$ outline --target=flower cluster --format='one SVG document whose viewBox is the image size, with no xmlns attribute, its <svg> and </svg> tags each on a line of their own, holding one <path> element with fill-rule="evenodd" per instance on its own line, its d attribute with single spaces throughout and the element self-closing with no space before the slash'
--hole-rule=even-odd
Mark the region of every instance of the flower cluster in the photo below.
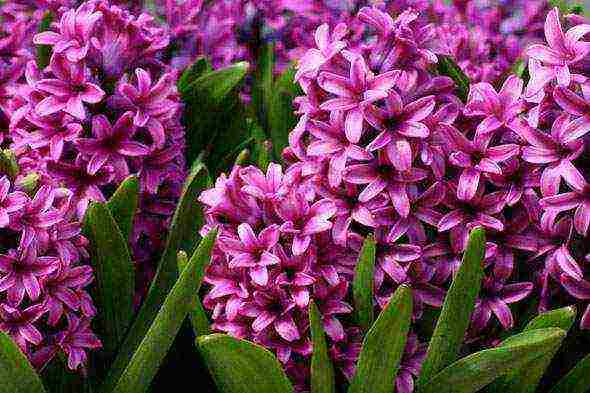
<svg viewBox="0 0 590 393">
<path fill-rule="evenodd" d="M 132 173 L 140 178 L 141 192 L 139 211 L 132 240 L 137 261 L 148 260 L 159 247 L 163 233 L 180 191 L 184 172 L 184 131 L 180 122 L 181 106 L 175 85 L 177 74 L 162 61 L 163 52 L 169 43 L 167 32 L 148 14 L 134 15 L 125 9 L 102 1 L 88 1 L 75 8 L 62 7 L 54 12 L 54 20 L 49 30 L 33 35 L 33 44 L 49 46 L 51 55 L 48 66 L 40 69 L 33 60 L 26 62 L 24 76 L 16 85 L 14 93 L 4 108 L 10 123 L 8 129 L 8 146 L 16 153 L 21 167 L 40 176 L 42 183 L 67 188 L 72 191 L 72 202 L 76 208 L 77 218 L 81 219 L 90 201 L 104 201 L 121 181 Z M 140 273 L 149 276 L 152 268 L 147 263 Z"/>
<path fill-rule="evenodd" d="M 581 18 L 568 18 L 575 26 L 563 34 L 556 8 L 548 13 L 544 29 L 549 46 L 538 43 L 528 46 L 530 82 L 511 74 L 496 88 L 487 81 L 496 81 L 507 68 L 502 62 L 519 56 L 492 59 L 498 67 L 469 71 L 474 80 L 465 104 L 455 97 L 453 80 L 431 73 L 441 49 L 437 42 L 441 31 L 413 8 L 405 9 L 395 17 L 376 7 L 363 7 L 357 17 L 366 26 L 363 45 L 355 45 L 356 29 L 349 30 L 345 24 L 319 26 L 314 35 L 316 45 L 300 59 L 296 77 L 306 95 L 294 100 L 300 119 L 282 156 L 289 165 L 284 174 L 273 164 L 266 176 L 254 167 L 234 168 L 229 177 L 218 178 L 215 188 L 202 194 L 209 226 L 218 225 L 222 232 L 206 281 L 209 285 L 204 305 L 212 311 L 216 329 L 259 342 L 275 351 L 293 378 L 302 384 L 307 376 L 295 364 L 304 363 L 310 352 L 306 308 L 310 297 L 321 305 L 335 363 L 351 377 L 363 335 L 346 319 L 337 315 L 350 313 L 347 289 L 361 243 L 371 233 L 378 243 L 374 284 L 376 308 L 384 308 L 398 285 L 410 285 L 414 294 L 414 321 L 419 320 L 427 307 L 440 307 L 452 276 L 459 266 L 471 228 L 485 227 L 487 235 L 484 280 L 466 340 L 480 346 L 494 341 L 500 329 L 511 329 L 515 324 L 510 306 L 537 292 L 541 310 L 590 298 L 590 280 L 581 261 L 590 259 L 587 235 L 590 219 L 584 135 L 590 130 L 587 96 L 587 68 L 589 44 L 583 39 L 590 28 Z M 412 333 L 397 382 L 398 391 L 410 393 L 424 355 L 419 335 Z M 476 66 L 476 57 L 467 57 L 463 66 L 468 70 Z M 581 328 L 590 328 L 590 311 L 582 319 Z M 518 45 L 534 40 L 533 36 L 524 36 Z"/>
<path fill-rule="evenodd" d="M 0 253 L 0 330 L 10 335 L 26 355 L 40 368 L 60 352 L 67 355 L 69 368 L 73 370 L 85 365 L 87 356 L 86 351 L 101 348 L 101 342 L 90 329 L 90 322 L 96 313 L 93 302 L 85 288 L 93 281 L 93 269 L 83 262 L 88 259 L 87 247 L 88 242 L 81 234 L 80 224 L 76 219 L 72 191 L 62 188 L 55 188 L 48 185 L 35 188 L 21 175 L 14 182 L 5 174 L 0 179 L 0 230 L 2 234 L 2 249 Z"/>
</svg>

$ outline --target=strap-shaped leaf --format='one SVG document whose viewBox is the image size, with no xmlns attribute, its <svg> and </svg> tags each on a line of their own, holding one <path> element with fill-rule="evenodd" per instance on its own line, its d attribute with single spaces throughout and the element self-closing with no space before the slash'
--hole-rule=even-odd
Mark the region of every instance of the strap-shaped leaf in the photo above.
<svg viewBox="0 0 590 393">
<path fill-rule="evenodd" d="M 214 334 L 197 338 L 197 346 L 209 369 L 220 393 L 279 393 L 292 393 L 293 389 L 291 384 L 282 370 L 281 366 L 274 355 L 264 348 L 256 344 L 222 334 Z"/>
<path fill-rule="evenodd" d="M 373 236 L 369 235 L 364 242 L 357 261 L 353 283 L 353 297 L 356 320 L 359 325 L 365 332 L 369 329 L 373 322 L 374 317 L 373 296 L 373 274 L 375 262 L 376 250 L 376 244 Z"/>
<path fill-rule="evenodd" d="M 191 304 L 189 313 L 189 317 L 196 337 L 204 335 L 210 334 L 209 320 L 199 298 L 199 294 L 196 292 L 191 295 Z M 187 255 L 184 251 L 180 251 L 177 258 L 178 262 L 178 270 L 182 272 L 186 267 L 189 261 Z"/>
<path fill-rule="evenodd" d="M 310 300 L 309 307 L 309 314 L 311 335 L 313 344 L 313 353 L 311 363 L 311 389 L 312 393 L 336 393 L 334 369 L 330 358 L 328 354 L 328 348 L 322 323 L 322 318 L 318 309 L 314 302 Z"/>
<path fill-rule="evenodd" d="M 150 327 L 170 290 L 176 281 L 177 273 L 177 254 L 180 249 L 188 253 L 192 251 L 198 237 L 198 228 L 202 225 L 201 210 L 197 199 L 201 191 L 207 188 L 210 182 L 207 170 L 202 164 L 198 163 L 192 169 L 190 174 L 185 183 L 180 200 L 173 217 L 168 236 L 165 249 L 150 288 L 136 319 L 133 324 L 129 333 L 121 346 L 105 382 L 105 386 L 112 386 L 118 379 Z"/>
<path fill-rule="evenodd" d="M 302 93 L 298 84 L 294 83 L 295 66 L 293 65 L 286 69 L 283 73 L 275 82 L 272 90 L 273 94 L 270 100 L 268 114 L 268 125 L 274 151 L 275 157 L 281 157 L 282 151 L 289 143 L 288 138 L 289 134 L 297 123 L 297 118 L 294 113 L 294 109 L 292 105 L 293 99 Z"/>
<path fill-rule="evenodd" d="M 14 342 L 8 335 L 0 330 L 0 393 L 44 393 L 45 391 L 41 380 L 27 359 Z"/>
<path fill-rule="evenodd" d="M 369 331 L 364 339 L 355 374 L 351 382 L 348 393 L 390 393 L 397 373 L 400 361 L 404 351 L 411 320 L 413 305 L 411 289 L 403 284 L 396 291 Z"/>
<path fill-rule="evenodd" d="M 470 83 L 469 79 L 453 59 L 452 57 L 444 55 L 438 55 L 437 71 L 441 74 L 450 77 L 455 82 L 457 94 L 461 101 L 466 103 L 470 87 Z"/>
<path fill-rule="evenodd" d="M 134 216 L 138 205 L 139 187 L 139 182 L 137 176 L 130 176 L 124 180 L 106 204 L 125 239 L 128 241 L 132 230 Z"/>
<path fill-rule="evenodd" d="M 551 389 L 550 393 L 584 393 L 588 391 L 590 386 L 590 355 L 588 355 L 578 362 L 575 367 L 571 370 Z"/>
<path fill-rule="evenodd" d="M 114 354 L 126 335 L 134 313 L 133 306 L 133 299 L 135 292 L 135 275 L 134 268 L 126 241 L 109 210 L 104 203 L 92 203 L 87 210 L 86 215 L 87 230 L 92 245 L 93 265 L 96 277 L 95 301 L 99 312 L 96 319 L 103 346 L 103 354 L 108 358 Z"/>
<path fill-rule="evenodd" d="M 273 73 L 274 63 L 274 43 L 268 43 L 260 47 L 260 52 L 258 56 L 256 67 L 254 74 L 251 99 L 252 105 L 256 113 L 258 119 L 263 128 L 268 129 L 268 113 L 273 94 L 273 81 L 274 77 Z"/>
<path fill-rule="evenodd" d="M 194 80 L 187 89 L 187 99 L 189 100 L 197 95 L 207 103 L 213 105 L 221 104 L 230 93 L 243 79 L 246 75 L 250 65 L 246 62 L 240 62 L 230 66 L 206 73 Z"/>
<path fill-rule="evenodd" d="M 208 60 L 204 57 L 201 57 L 197 59 L 196 58 L 195 62 L 184 70 L 177 83 L 177 88 L 181 95 L 187 95 L 190 84 L 200 77 L 212 71 L 212 67 Z"/>
<path fill-rule="evenodd" d="M 51 45 L 36 45 L 36 61 L 37 65 L 40 70 L 44 69 L 49 64 L 51 55 L 52 47 Z M 46 11 L 40 23 L 37 31 L 40 33 L 46 31 L 50 30 L 51 24 L 54 18 L 52 11 Z"/>
<path fill-rule="evenodd" d="M 481 351 L 466 357 L 452 364 L 433 377 L 429 382 L 419 387 L 417 393 L 474 393 L 490 383 L 497 378 L 513 369 L 517 369 L 529 363 L 546 355 L 563 339 L 566 333 L 560 328 L 547 328 L 528 331 L 514 336 L 505 341 L 501 346 L 491 349 Z"/>
<path fill-rule="evenodd" d="M 217 229 L 213 229 L 203 238 L 190 260 L 164 302 L 151 326 L 120 377 L 116 383 L 112 393 L 142 393 L 147 391 L 159 367 L 171 345 L 190 309 L 191 303 L 186 300 L 198 292 L 204 275 L 205 269 L 210 260 L 211 252 L 217 236 Z"/>
<path fill-rule="evenodd" d="M 509 391 L 515 393 L 534 393 L 545 371 L 561 345 L 561 340 L 554 345 L 552 349 L 548 350 L 546 355 L 541 357 L 530 363 L 518 369 L 512 370 L 505 375 L 499 378 L 489 387 L 490 393 L 499 393 Z M 524 331 L 530 331 L 535 329 L 552 328 L 559 328 L 567 332 L 573 324 L 576 316 L 576 312 L 574 307 L 565 307 L 540 314 L 527 324 Z"/>
<path fill-rule="evenodd" d="M 457 359 L 457 355 L 464 338 L 476 300 L 480 290 L 483 273 L 483 260 L 485 252 L 485 234 L 482 228 L 475 228 L 470 235 L 467 247 L 460 267 L 455 276 L 445 299 L 442 310 L 428 348 L 427 356 L 423 364 L 419 380 L 419 384 L 425 383 L 441 370 Z"/>
</svg>

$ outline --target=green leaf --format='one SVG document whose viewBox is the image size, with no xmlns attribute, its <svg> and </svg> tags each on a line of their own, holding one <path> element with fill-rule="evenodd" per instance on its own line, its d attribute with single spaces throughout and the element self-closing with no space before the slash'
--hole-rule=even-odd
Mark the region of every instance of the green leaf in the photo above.
<svg viewBox="0 0 590 393">
<path fill-rule="evenodd" d="M 138 205 L 139 189 L 139 182 L 137 176 L 128 176 L 121 184 L 106 204 L 125 239 L 129 241 L 133 225 L 134 216 Z"/>
<path fill-rule="evenodd" d="M 450 77 L 454 81 L 456 85 L 457 95 L 461 100 L 462 102 L 466 102 L 468 96 L 470 83 L 469 79 L 453 59 L 452 57 L 444 55 L 438 55 L 437 70 L 439 74 L 444 75 Z"/>
<path fill-rule="evenodd" d="M 490 387 L 490 393 L 496 392 L 499 393 L 509 391 L 513 393 L 534 393 L 545 371 L 561 345 L 561 341 L 558 341 L 552 348 L 548 349 L 547 354 L 520 368 L 512 370 L 508 373 L 495 381 Z M 524 331 L 531 331 L 536 329 L 551 328 L 559 328 L 567 332 L 573 324 L 576 316 L 576 312 L 574 307 L 566 307 L 540 314 L 527 324 Z"/>
<path fill-rule="evenodd" d="M 131 328 L 130 332 L 121 346 L 105 382 L 107 386 L 111 386 L 119 377 L 151 325 L 165 299 L 177 278 L 177 252 L 183 250 L 188 253 L 192 251 L 198 239 L 198 229 L 202 226 L 203 220 L 198 198 L 202 190 L 206 189 L 210 183 L 209 177 L 205 166 L 200 163 L 196 163 L 191 170 L 183 188 L 179 203 L 173 216 L 164 252 L 159 263 L 157 271 L 141 308 Z"/>
<path fill-rule="evenodd" d="M 527 331 L 537 329 L 552 327 L 561 328 L 567 332 L 570 329 L 574 322 L 576 317 L 576 310 L 575 306 L 569 306 L 539 314 L 528 323 L 524 330 Z"/>
<path fill-rule="evenodd" d="M 200 77 L 212 71 L 213 69 L 211 65 L 205 57 L 201 57 L 197 59 L 196 58 L 195 62 L 184 70 L 177 83 L 177 88 L 181 95 L 184 95 L 188 93 L 190 84 Z"/>
<path fill-rule="evenodd" d="M 373 272 L 375 263 L 376 249 L 376 243 L 373 236 L 369 235 L 364 242 L 357 261 L 353 283 L 353 297 L 356 320 L 359 325 L 365 332 L 369 329 L 373 322 L 374 317 L 373 296 Z"/>
<path fill-rule="evenodd" d="M 517 369 L 535 360 L 543 357 L 564 338 L 565 332 L 558 328 L 547 328 L 528 331 L 514 336 L 507 340 L 499 347 L 481 351 L 466 357 L 452 364 L 433 377 L 427 384 L 418 387 L 417 393 L 474 393 L 490 383 L 497 378 L 513 369 Z"/>
<path fill-rule="evenodd" d="M 20 169 L 16 159 L 16 155 L 12 150 L 8 149 L 0 150 L 0 173 L 4 174 L 10 178 L 15 179 L 19 173 Z"/>
<path fill-rule="evenodd" d="M 197 292 L 191 295 L 191 302 L 189 315 L 195 336 L 200 336 L 210 334 L 209 320 L 202 305 Z M 189 262 L 187 254 L 183 251 L 178 252 L 178 270 L 183 272 Z"/>
<path fill-rule="evenodd" d="M 41 378 L 48 392 L 55 393 L 91 393 L 90 378 L 86 377 L 83 377 L 79 371 L 73 371 L 68 369 L 66 356 L 62 353 L 60 353 L 47 365 L 45 366 L 41 372 Z"/>
<path fill-rule="evenodd" d="M 0 331 L 0 393 L 44 393 L 45 391 L 41 380 L 27 359 L 14 342 L 6 333 Z"/>
<path fill-rule="evenodd" d="M 483 260 L 485 252 L 485 234 L 483 228 L 475 228 L 470 235 L 467 247 L 461 265 L 454 278 L 446 297 L 437 323 L 430 342 L 426 358 L 422 366 L 418 384 L 424 384 L 442 369 L 456 360 L 461 345 L 464 339 L 481 285 L 483 274 Z"/>
<path fill-rule="evenodd" d="M 197 78 L 184 89 L 182 95 L 184 104 L 183 122 L 186 128 L 186 162 L 192 162 L 199 156 L 203 154 L 203 159 L 213 173 L 223 162 L 223 158 L 246 138 L 247 128 L 245 124 L 245 113 L 238 94 L 240 86 L 248 70 L 248 63 L 242 62 L 219 70 L 208 72 Z"/>
<path fill-rule="evenodd" d="M 400 361 L 404 351 L 412 315 L 412 293 L 409 287 L 402 285 L 396 291 L 369 331 L 364 339 L 355 374 L 351 382 L 348 393 L 390 393 L 397 373 Z"/>
<path fill-rule="evenodd" d="M 133 299 L 135 292 L 135 276 L 133 263 L 125 240 L 108 208 L 103 203 L 92 203 L 87 210 L 86 214 L 92 247 L 93 263 L 96 279 L 95 304 L 100 311 L 96 318 L 98 328 L 103 345 L 103 352 L 107 358 L 115 354 L 118 347 L 124 338 L 126 334 L 134 314 Z"/>
<path fill-rule="evenodd" d="M 49 64 L 51 55 L 52 47 L 51 45 L 36 45 L 36 59 L 37 65 L 40 70 L 44 69 Z M 54 18 L 51 11 L 46 11 L 39 25 L 37 32 L 39 33 L 50 30 L 51 23 L 52 23 Z"/>
<path fill-rule="evenodd" d="M 294 112 L 292 104 L 294 98 L 302 94 L 301 88 L 294 82 L 295 66 L 291 65 L 275 82 L 272 90 L 273 94 L 270 100 L 268 112 L 268 126 L 274 151 L 276 157 L 281 157 L 282 151 L 289 144 L 288 137 L 293 128 L 296 126 L 298 119 Z"/>
<path fill-rule="evenodd" d="M 571 370 L 551 389 L 550 393 L 586 393 L 590 388 L 590 355 L 588 355 L 577 363 L 575 367 Z"/>
<path fill-rule="evenodd" d="M 336 391 L 334 376 L 334 369 L 328 353 L 328 348 L 323 328 L 321 315 L 317 307 L 313 301 L 310 301 L 309 306 L 310 327 L 313 346 L 313 353 L 311 363 L 311 393 L 335 393 Z"/>
<path fill-rule="evenodd" d="M 160 365 L 171 346 L 175 337 L 180 329 L 183 322 L 190 310 L 191 303 L 185 301 L 198 292 L 217 236 L 217 229 L 212 229 L 203 239 L 162 305 L 149 329 L 121 376 L 117 380 L 113 393 L 142 393 L 147 391 Z"/>
<path fill-rule="evenodd" d="M 261 125 L 264 129 L 268 129 L 268 112 L 273 94 L 273 79 L 274 57 L 274 43 L 267 43 L 261 47 L 257 62 L 257 66 L 254 75 L 252 87 L 251 102 Z"/>
<path fill-rule="evenodd" d="M 197 338 L 197 346 L 209 369 L 220 393 L 292 393 L 293 389 L 275 356 L 268 350 L 256 344 L 222 334 L 214 334 Z"/>
</svg>

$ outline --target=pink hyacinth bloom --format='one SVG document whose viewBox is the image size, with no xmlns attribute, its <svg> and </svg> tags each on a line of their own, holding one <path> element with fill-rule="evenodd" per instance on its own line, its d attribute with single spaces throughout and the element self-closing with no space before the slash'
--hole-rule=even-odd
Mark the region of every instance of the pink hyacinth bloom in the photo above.
<svg viewBox="0 0 590 393">
<path fill-rule="evenodd" d="M 577 280 L 564 274 L 561 278 L 561 283 L 570 294 L 576 298 L 584 301 L 590 300 L 590 284 L 588 281 L 581 279 Z M 590 304 L 588 304 L 585 309 L 580 324 L 583 329 L 590 329 Z"/>
<path fill-rule="evenodd" d="M 35 35 L 33 42 L 38 45 L 50 45 L 54 47 L 55 53 L 64 54 L 69 61 L 73 62 L 77 62 L 85 58 L 88 52 L 90 44 L 90 36 L 97 21 L 102 17 L 102 13 L 98 12 L 94 12 L 92 3 L 85 2 L 76 9 L 72 9 L 62 14 L 59 23 L 59 32 L 45 31 Z"/>
<path fill-rule="evenodd" d="M 499 92 L 496 92 L 492 85 L 486 82 L 481 82 L 471 86 L 468 99 L 464 109 L 464 115 L 471 116 L 484 117 L 477 127 L 476 134 L 483 134 L 495 131 L 502 126 L 509 127 L 516 116 L 524 110 L 524 103 L 521 98 L 523 86 L 523 81 L 516 76 L 512 75 L 507 78 Z"/>
<path fill-rule="evenodd" d="M 8 255 L 0 255 L 0 293 L 7 291 L 7 298 L 10 304 L 17 307 L 23 300 L 26 292 L 30 300 L 35 301 L 41 296 L 41 286 L 39 282 L 40 279 L 47 276 L 59 268 L 59 258 L 48 256 L 38 256 L 35 247 L 30 248 L 12 253 Z"/>
<path fill-rule="evenodd" d="M 80 63 L 69 63 L 60 55 L 54 54 L 50 64 L 51 70 L 56 77 L 55 79 L 41 79 L 35 84 L 35 88 L 50 95 L 37 104 L 35 108 L 37 113 L 41 116 L 47 116 L 62 110 L 78 119 L 83 120 L 86 118 L 86 110 L 83 103 L 95 104 L 101 101 L 105 95 L 104 91 L 100 87 L 93 83 L 89 82 L 86 78 L 84 65 Z"/>
<path fill-rule="evenodd" d="M 360 139 L 362 135 L 364 118 L 363 111 L 363 107 L 373 102 L 386 97 L 388 90 L 395 85 L 399 71 L 391 71 L 378 75 L 374 75 L 369 69 L 362 57 L 356 57 L 351 61 L 350 72 L 348 78 L 329 72 L 321 72 L 318 78 L 318 84 L 324 90 L 337 96 L 338 97 L 326 101 L 319 107 L 326 111 L 341 110 L 346 112 L 344 127 L 345 134 L 350 142 L 357 143 Z"/>
<path fill-rule="evenodd" d="M 46 311 L 44 304 L 35 304 L 23 310 L 18 309 L 6 304 L 0 304 L 0 330 L 10 335 L 19 346 L 26 353 L 30 343 L 36 345 L 40 344 L 44 337 L 34 324 Z"/>
<path fill-rule="evenodd" d="M 72 370 L 76 370 L 82 365 L 86 364 L 87 360 L 87 356 L 86 349 L 97 349 L 102 347 L 101 341 L 97 337 L 90 328 L 90 320 L 78 318 L 74 315 L 68 314 L 68 325 L 67 330 L 59 334 L 57 338 L 57 344 L 64 352 L 68 357 L 68 367 Z"/>
<path fill-rule="evenodd" d="M 451 153 L 449 157 L 449 162 L 454 165 L 463 169 L 458 182 L 457 193 L 457 197 L 462 200 L 469 200 L 474 197 L 480 184 L 482 174 L 501 174 L 502 170 L 499 164 L 519 154 L 519 146 L 514 144 L 506 144 L 495 146 L 489 146 L 493 135 L 489 133 L 485 135 L 476 135 L 472 142 L 463 134 L 453 126 L 441 124 L 447 135 L 451 144 Z"/>
<path fill-rule="evenodd" d="M 8 226 L 10 222 L 10 215 L 24 208 L 28 201 L 28 197 L 25 193 L 18 191 L 10 192 L 11 185 L 7 177 L 3 176 L 0 180 L 0 229 Z"/>
<path fill-rule="evenodd" d="M 571 162 L 581 155 L 584 150 L 584 141 L 579 138 L 590 130 L 581 119 L 571 120 L 569 114 L 562 114 L 555 119 L 552 125 L 550 135 L 532 127 L 522 121 L 514 129 L 522 139 L 527 141 L 529 145 L 522 148 L 522 159 L 532 164 L 540 164 L 545 166 L 541 175 L 540 183 L 542 194 L 546 196 L 554 195 L 558 192 L 561 182 L 561 178 L 565 180 L 579 178 L 579 172 Z"/>
<path fill-rule="evenodd" d="M 125 157 L 138 157 L 147 155 L 150 151 L 150 148 L 140 143 L 133 140 L 136 128 L 133 122 L 133 112 L 126 112 L 117 121 L 114 125 L 111 125 L 108 119 L 103 115 L 95 116 L 92 120 L 92 133 L 95 138 L 78 138 L 76 144 L 81 153 L 89 157 L 87 170 L 90 175 L 94 175 L 107 163 L 115 168 L 121 178 L 129 174 L 129 169 Z"/>
<path fill-rule="evenodd" d="M 430 135 L 430 130 L 423 122 L 435 109 L 435 96 L 424 97 L 410 103 L 404 104 L 401 96 L 396 92 L 391 90 L 385 99 L 385 110 L 369 105 L 364 108 L 364 116 L 368 123 L 380 132 L 367 147 L 368 151 L 384 150 L 390 161 L 398 171 L 410 170 L 413 160 L 412 141 L 424 139 Z"/>
<path fill-rule="evenodd" d="M 477 302 L 471 319 L 472 327 L 475 331 L 480 331 L 487 325 L 493 313 L 505 329 L 513 328 L 514 322 L 513 316 L 508 304 L 520 301 L 529 295 L 533 288 L 533 284 L 529 282 L 524 282 L 512 284 L 506 284 L 493 277 L 485 277 L 482 286 L 482 292 Z"/>
<path fill-rule="evenodd" d="M 569 29 L 565 34 L 561 26 L 558 9 L 554 8 L 547 15 L 545 23 L 545 35 L 548 45 L 538 44 L 531 45 L 526 52 L 529 57 L 543 63 L 543 67 L 533 69 L 531 82 L 527 87 L 526 96 L 530 97 L 534 95 L 544 87 L 544 85 L 552 79 L 557 78 L 558 85 L 565 86 L 569 86 L 571 79 L 571 73 L 569 67 L 584 59 L 586 55 L 590 52 L 590 43 L 584 41 L 580 41 L 590 30 L 590 24 L 581 24 Z M 546 75 L 541 78 L 535 75 L 536 72 Z"/>
<path fill-rule="evenodd" d="M 340 24 L 336 26 L 331 35 L 328 24 L 323 24 L 315 30 L 314 38 L 317 48 L 310 48 L 298 62 L 298 69 L 295 76 L 295 81 L 299 81 L 303 77 L 316 77 L 319 70 L 322 66 L 343 50 L 346 46 L 346 42 L 341 40 L 347 33 L 348 29 L 345 24 Z"/>
<path fill-rule="evenodd" d="M 146 127 L 149 131 L 155 146 L 159 148 L 163 146 L 166 138 L 163 123 L 164 118 L 175 115 L 176 103 L 168 97 L 175 91 L 172 74 L 165 74 L 153 85 L 150 73 L 138 67 L 135 71 L 137 83 L 137 87 L 130 83 L 122 83 L 117 86 L 117 94 L 111 97 L 110 104 L 116 108 L 124 110 L 129 110 L 134 113 L 133 122 L 136 127 Z"/>
<path fill-rule="evenodd" d="M 578 175 L 570 177 L 566 180 L 573 191 L 555 195 L 544 198 L 540 201 L 542 207 L 559 212 L 575 209 L 574 218 L 574 226 L 576 230 L 580 235 L 585 236 L 588 234 L 588 230 L 590 226 L 590 186 L 578 172 L 575 173 Z"/>
<path fill-rule="evenodd" d="M 268 274 L 267 267 L 280 263 L 280 259 L 271 252 L 277 243 L 279 238 L 279 229 L 276 225 L 265 228 L 257 236 L 254 232 L 249 224 L 245 223 L 239 225 L 237 229 L 239 240 L 231 237 L 222 237 L 219 239 L 221 249 L 233 257 L 228 264 L 229 268 L 247 268 L 252 279 L 257 284 L 263 286 L 267 285 L 269 279 Z"/>
<path fill-rule="evenodd" d="M 297 194 L 280 203 L 276 208 L 277 214 L 285 221 L 280 227 L 281 232 L 293 235 L 292 251 L 294 255 L 301 255 L 306 251 L 311 242 L 311 235 L 323 232 L 331 229 L 332 224 L 329 220 L 336 212 L 336 207 L 333 202 L 327 199 L 323 199 L 316 202 L 310 206 L 307 200 L 301 194 Z"/>
</svg>

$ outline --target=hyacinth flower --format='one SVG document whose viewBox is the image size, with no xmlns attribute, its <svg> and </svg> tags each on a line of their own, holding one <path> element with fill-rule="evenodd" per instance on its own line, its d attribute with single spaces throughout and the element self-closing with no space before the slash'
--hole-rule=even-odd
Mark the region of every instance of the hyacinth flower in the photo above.
<svg viewBox="0 0 590 393">
<path fill-rule="evenodd" d="M 538 93 L 551 80 L 556 79 L 559 85 L 567 87 L 570 83 L 572 76 L 570 66 L 574 66 L 582 60 L 590 51 L 590 47 L 587 42 L 581 40 L 590 30 L 590 24 L 580 24 L 570 29 L 564 34 L 559 18 L 559 12 L 557 8 L 553 8 L 547 15 L 545 23 L 545 37 L 548 45 L 536 44 L 529 46 L 526 52 L 529 57 L 542 63 L 542 66 L 537 66 L 531 74 L 531 82 L 527 87 L 526 96 L 531 97 Z"/>
<path fill-rule="evenodd" d="M 346 112 L 344 127 L 346 135 L 349 141 L 356 144 L 362 136 L 364 119 L 363 108 L 373 102 L 386 97 L 386 91 L 392 88 L 396 83 L 398 72 L 392 71 L 377 75 L 374 75 L 368 68 L 362 57 L 358 57 L 351 62 L 350 71 L 348 78 L 333 73 L 323 72 L 318 76 L 318 84 L 323 90 L 338 96 L 323 103 L 320 108 L 327 111 L 337 110 L 341 110 Z"/>
</svg>

